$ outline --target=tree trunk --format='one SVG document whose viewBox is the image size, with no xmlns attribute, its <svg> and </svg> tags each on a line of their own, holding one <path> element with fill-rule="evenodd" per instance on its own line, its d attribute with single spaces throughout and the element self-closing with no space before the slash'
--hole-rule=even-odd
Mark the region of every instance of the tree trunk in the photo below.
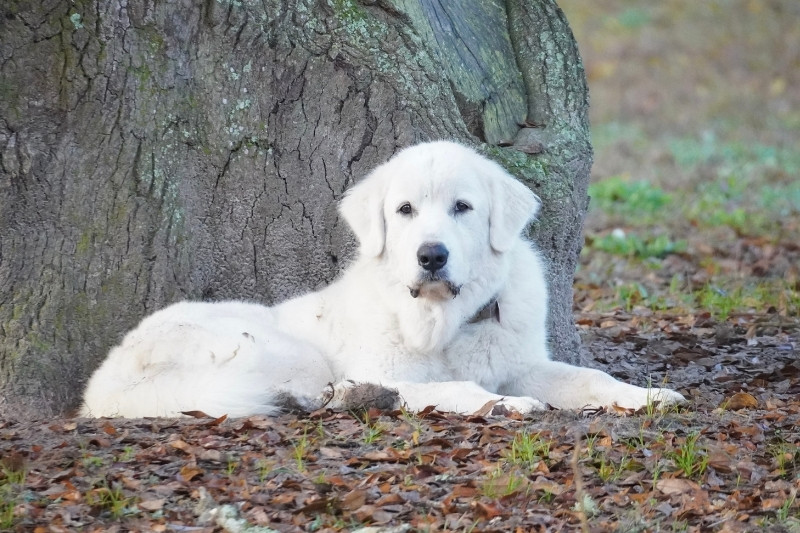
<svg viewBox="0 0 800 533">
<path fill-rule="evenodd" d="M 0 415 L 40 417 L 66 412 L 77 405 L 84 382 L 111 346 L 145 315 L 177 299 L 249 299 L 270 303 L 324 285 L 334 277 L 353 250 L 353 240 L 334 208 L 347 187 L 401 147 L 423 140 L 446 138 L 480 146 L 533 188 L 543 198 L 544 210 L 533 232 L 551 266 L 552 347 L 556 358 L 575 362 L 579 348 L 571 313 L 571 282 L 580 243 L 591 154 L 587 122 L 587 88 L 573 37 L 560 11 L 552 0 L 493 2 L 426 0 L 309 0 L 206 0 L 201 8 L 193 1 L 50 0 L 25 2 L 11 0 L 0 6 Z"/>
</svg>

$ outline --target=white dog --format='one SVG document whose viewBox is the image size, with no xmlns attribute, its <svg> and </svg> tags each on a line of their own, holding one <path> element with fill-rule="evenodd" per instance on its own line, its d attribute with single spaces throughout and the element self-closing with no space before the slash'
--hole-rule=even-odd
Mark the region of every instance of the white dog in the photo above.
<svg viewBox="0 0 800 533">
<path fill-rule="evenodd" d="M 546 340 L 547 292 L 541 259 L 521 234 L 539 208 L 539 198 L 497 165 L 465 147 L 449 142 L 432 142 L 403 150 L 350 190 L 340 205 L 341 213 L 361 243 L 358 258 L 335 283 L 324 289 L 285 302 L 272 308 L 240 302 L 175 304 L 148 317 L 115 348 L 87 384 L 82 411 L 83 416 L 179 416 L 182 411 L 199 410 L 214 415 L 240 416 L 275 413 L 288 404 L 311 410 L 326 404 L 336 406 L 353 382 L 375 383 L 395 389 L 411 411 L 435 404 L 441 410 L 471 413 L 490 403 L 525 412 L 549 405 L 564 409 L 614 405 L 636 409 L 650 402 L 675 403 L 684 397 L 668 389 L 647 389 L 625 384 L 598 370 L 577 367 L 549 360 Z"/>
</svg>

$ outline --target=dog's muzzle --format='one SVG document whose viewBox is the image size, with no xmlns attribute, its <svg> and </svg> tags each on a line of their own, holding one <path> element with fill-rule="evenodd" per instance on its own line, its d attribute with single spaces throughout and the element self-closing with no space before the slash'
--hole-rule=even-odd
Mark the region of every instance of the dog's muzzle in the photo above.
<svg viewBox="0 0 800 533">
<path fill-rule="evenodd" d="M 449 280 L 436 274 L 427 273 L 414 285 L 409 287 L 410 295 L 414 298 L 419 297 L 423 289 L 430 290 L 430 292 L 440 292 L 440 289 L 444 289 L 454 299 L 460 292 L 461 286 L 456 284 Z"/>
<path fill-rule="evenodd" d="M 423 288 L 430 287 L 432 293 L 440 292 L 441 287 L 454 298 L 460 293 L 460 287 L 449 280 L 444 272 L 444 268 L 448 262 L 449 252 L 446 246 L 440 242 L 425 242 L 417 249 L 417 257 L 419 266 L 422 267 L 423 271 L 418 282 L 409 288 L 411 296 L 415 298 L 419 297 Z"/>
</svg>

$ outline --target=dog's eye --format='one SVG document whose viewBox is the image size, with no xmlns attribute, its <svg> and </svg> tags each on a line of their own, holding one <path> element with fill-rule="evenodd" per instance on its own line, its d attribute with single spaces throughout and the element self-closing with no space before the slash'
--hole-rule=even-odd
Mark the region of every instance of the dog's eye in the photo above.
<svg viewBox="0 0 800 533">
<path fill-rule="evenodd" d="M 403 204 L 398 208 L 398 213 L 400 213 L 404 215 L 411 215 L 412 213 L 412 207 L 410 203 L 407 202 Z"/>
<path fill-rule="evenodd" d="M 455 213 L 463 213 L 472 209 L 472 208 L 468 203 L 459 200 L 455 203 L 454 210 Z"/>
</svg>

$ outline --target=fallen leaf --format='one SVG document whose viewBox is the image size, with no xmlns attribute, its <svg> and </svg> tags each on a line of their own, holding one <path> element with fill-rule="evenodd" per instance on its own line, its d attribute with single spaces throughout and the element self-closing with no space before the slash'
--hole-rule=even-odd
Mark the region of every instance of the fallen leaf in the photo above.
<svg viewBox="0 0 800 533">
<path fill-rule="evenodd" d="M 193 447 L 187 443 L 179 439 L 171 442 L 170 441 L 169 445 L 174 448 L 182 451 L 188 454 L 191 454 L 193 450 Z"/>
<path fill-rule="evenodd" d="M 25 470 L 25 459 L 23 455 L 15 451 L 11 451 L 0 460 L 0 464 L 5 472 L 21 472 Z"/>
<path fill-rule="evenodd" d="M 667 478 L 657 481 L 655 486 L 658 490 L 667 495 L 673 495 L 682 494 L 695 491 L 700 490 L 700 486 L 696 483 L 689 480 L 678 478 Z"/>
<path fill-rule="evenodd" d="M 458 485 L 453 488 L 451 495 L 452 498 L 474 498 L 478 492 L 476 488 L 463 485 Z"/>
<path fill-rule="evenodd" d="M 205 425 L 211 427 L 220 425 L 223 421 L 224 422 L 228 417 L 227 413 L 217 418 L 206 423 Z"/>
<path fill-rule="evenodd" d="M 191 417 L 196 418 L 216 418 L 209 415 L 202 411 L 196 410 L 192 410 L 190 411 L 182 411 L 181 414 Z M 223 415 L 226 416 L 228 415 Z"/>
<path fill-rule="evenodd" d="M 473 412 L 473 416 L 485 416 L 489 414 L 495 406 L 500 400 L 491 400 L 487 402 L 474 413 Z"/>
<path fill-rule="evenodd" d="M 745 335 L 747 342 L 747 346 L 751 347 L 758 345 L 758 342 L 756 334 L 756 324 L 752 324 L 748 329 Z"/>
<path fill-rule="evenodd" d="M 738 410 L 746 408 L 750 408 L 754 409 L 758 407 L 758 400 L 752 395 L 745 392 L 738 392 L 729 398 L 723 401 L 720 407 L 723 407 L 730 410 Z"/>
<path fill-rule="evenodd" d="M 322 447 L 319 449 L 319 453 L 322 458 L 331 459 L 340 459 L 344 456 L 341 451 L 335 448 L 327 447 Z"/>
<path fill-rule="evenodd" d="M 184 465 L 180 470 L 180 475 L 184 480 L 188 482 L 199 475 L 203 474 L 203 470 L 200 469 L 195 466 L 191 465 Z"/>
<path fill-rule="evenodd" d="M 366 490 L 355 489 L 347 494 L 341 499 L 340 505 L 344 510 L 354 511 L 358 509 L 366 503 Z"/>
<path fill-rule="evenodd" d="M 498 516 L 502 516 L 502 508 L 497 505 L 487 503 L 480 501 L 474 501 L 469 505 L 480 515 L 488 519 L 491 519 Z"/>
<path fill-rule="evenodd" d="M 138 507 L 146 511 L 156 511 L 162 509 L 165 503 L 165 499 L 154 499 L 142 501 L 138 503 Z"/>
</svg>

